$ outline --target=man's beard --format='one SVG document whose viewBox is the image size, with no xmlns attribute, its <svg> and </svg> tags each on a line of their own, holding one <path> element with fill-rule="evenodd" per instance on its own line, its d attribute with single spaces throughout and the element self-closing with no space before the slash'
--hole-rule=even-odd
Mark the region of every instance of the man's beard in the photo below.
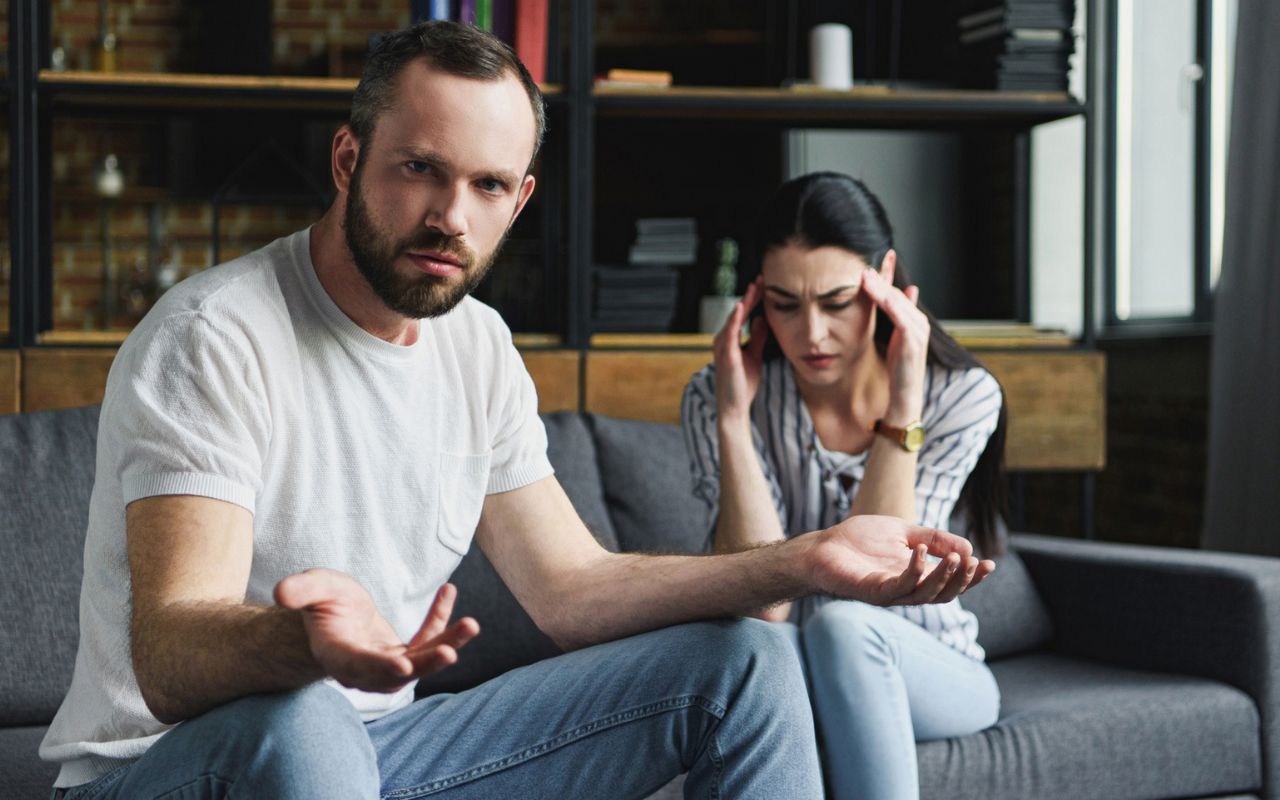
<svg viewBox="0 0 1280 800">
<path fill-rule="evenodd" d="M 362 164 L 358 163 L 352 176 L 344 220 L 346 243 L 357 268 L 375 293 L 389 309 L 408 318 L 419 319 L 441 316 L 451 310 L 481 282 L 491 267 L 506 238 L 506 232 L 491 252 L 480 258 L 456 237 L 423 228 L 397 242 L 391 242 L 379 233 L 364 202 L 361 189 Z M 462 268 L 460 282 L 452 285 L 444 278 L 427 274 L 405 277 L 396 272 L 395 259 L 409 251 L 435 251 L 455 258 Z"/>
</svg>

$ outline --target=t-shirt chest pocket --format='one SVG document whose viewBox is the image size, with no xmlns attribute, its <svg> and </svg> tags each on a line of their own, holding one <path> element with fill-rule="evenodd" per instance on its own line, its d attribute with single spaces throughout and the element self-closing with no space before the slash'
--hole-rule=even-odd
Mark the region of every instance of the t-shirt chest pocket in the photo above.
<svg viewBox="0 0 1280 800">
<path fill-rule="evenodd" d="M 460 555 L 465 555 L 470 545 L 480 518 L 488 484 L 491 452 L 470 455 L 442 452 L 438 454 L 436 482 L 437 536 L 443 544 Z"/>
</svg>

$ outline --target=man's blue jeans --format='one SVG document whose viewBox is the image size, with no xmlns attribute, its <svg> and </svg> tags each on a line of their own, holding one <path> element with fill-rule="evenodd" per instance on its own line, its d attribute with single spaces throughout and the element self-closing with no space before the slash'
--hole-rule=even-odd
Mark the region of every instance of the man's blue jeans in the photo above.
<svg viewBox="0 0 1280 800">
<path fill-rule="evenodd" d="M 461 694 L 432 696 L 366 725 L 343 695 L 322 683 L 290 693 L 249 696 L 185 722 L 164 735 L 142 758 L 65 793 L 66 800 L 212 800 L 218 798 L 253 800 L 388 798 L 643 798 L 686 770 L 685 795 L 690 798 L 821 798 L 822 790 L 812 717 L 799 660 L 790 636 L 780 627 L 753 620 L 685 624 L 582 650 L 521 668 Z"/>
</svg>

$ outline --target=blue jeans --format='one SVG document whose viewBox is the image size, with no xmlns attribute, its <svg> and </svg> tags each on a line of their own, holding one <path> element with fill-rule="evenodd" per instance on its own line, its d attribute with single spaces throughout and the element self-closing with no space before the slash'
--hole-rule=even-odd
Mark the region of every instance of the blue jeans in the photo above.
<svg viewBox="0 0 1280 800">
<path fill-rule="evenodd" d="M 138 760 L 66 792 L 66 800 L 212 800 L 397 798 L 643 798 L 686 770 L 686 798 L 821 798 L 822 788 L 812 718 L 798 657 L 785 631 L 760 621 L 685 624 L 582 650 L 521 668 L 460 694 L 431 696 L 366 725 L 343 695 L 322 683 L 289 693 L 248 696 L 190 720 L 169 731 Z"/>
<path fill-rule="evenodd" d="M 916 742 L 971 734 L 995 724 L 1000 706 L 999 689 L 988 667 L 944 644 L 917 625 L 892 612 L 858 602 L 836 601 L 824 605 L 803 624 L 799 637 L 823 749 L 828 791 L 831 800 L 909 800 L 919 796 Z"/>
</svg>

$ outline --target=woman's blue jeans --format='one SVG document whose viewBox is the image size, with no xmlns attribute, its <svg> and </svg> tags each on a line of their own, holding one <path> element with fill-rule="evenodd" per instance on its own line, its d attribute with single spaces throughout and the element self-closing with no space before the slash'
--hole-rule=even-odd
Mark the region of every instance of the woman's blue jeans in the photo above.
<svg viewBox="0 0 1280 800">
<path fill-rule="evenodd" d="M 371 723 L 362 723 L 349 701 L 324 683 L 289 693 L 249 696 L 187 721 L 167 733 L 138 760 L 64 793 L 67 800 L 210 800 L 406 798 L 643 798 L 686 770 L 686 798 L 821 798 L 822 788 L 811 711 L 798 657 L 785 629 L 754 620 L 687 624 L 581 650 L 518 669 L 461 694 L 431 696 Z"/>
<path fill-rule="evenodd" d="M 995 724 L 1000 706 L 999 689 L 989 668 L 946 645 L 919 626 L 890 611 L 858 602 L 834 601 L 824 605 L 803 623 L 799 636 L 820 735 L 829 796 L 834 800 L 912 800 L 919 796 L 916 742 L 971 734 Z"/>
</svg>

